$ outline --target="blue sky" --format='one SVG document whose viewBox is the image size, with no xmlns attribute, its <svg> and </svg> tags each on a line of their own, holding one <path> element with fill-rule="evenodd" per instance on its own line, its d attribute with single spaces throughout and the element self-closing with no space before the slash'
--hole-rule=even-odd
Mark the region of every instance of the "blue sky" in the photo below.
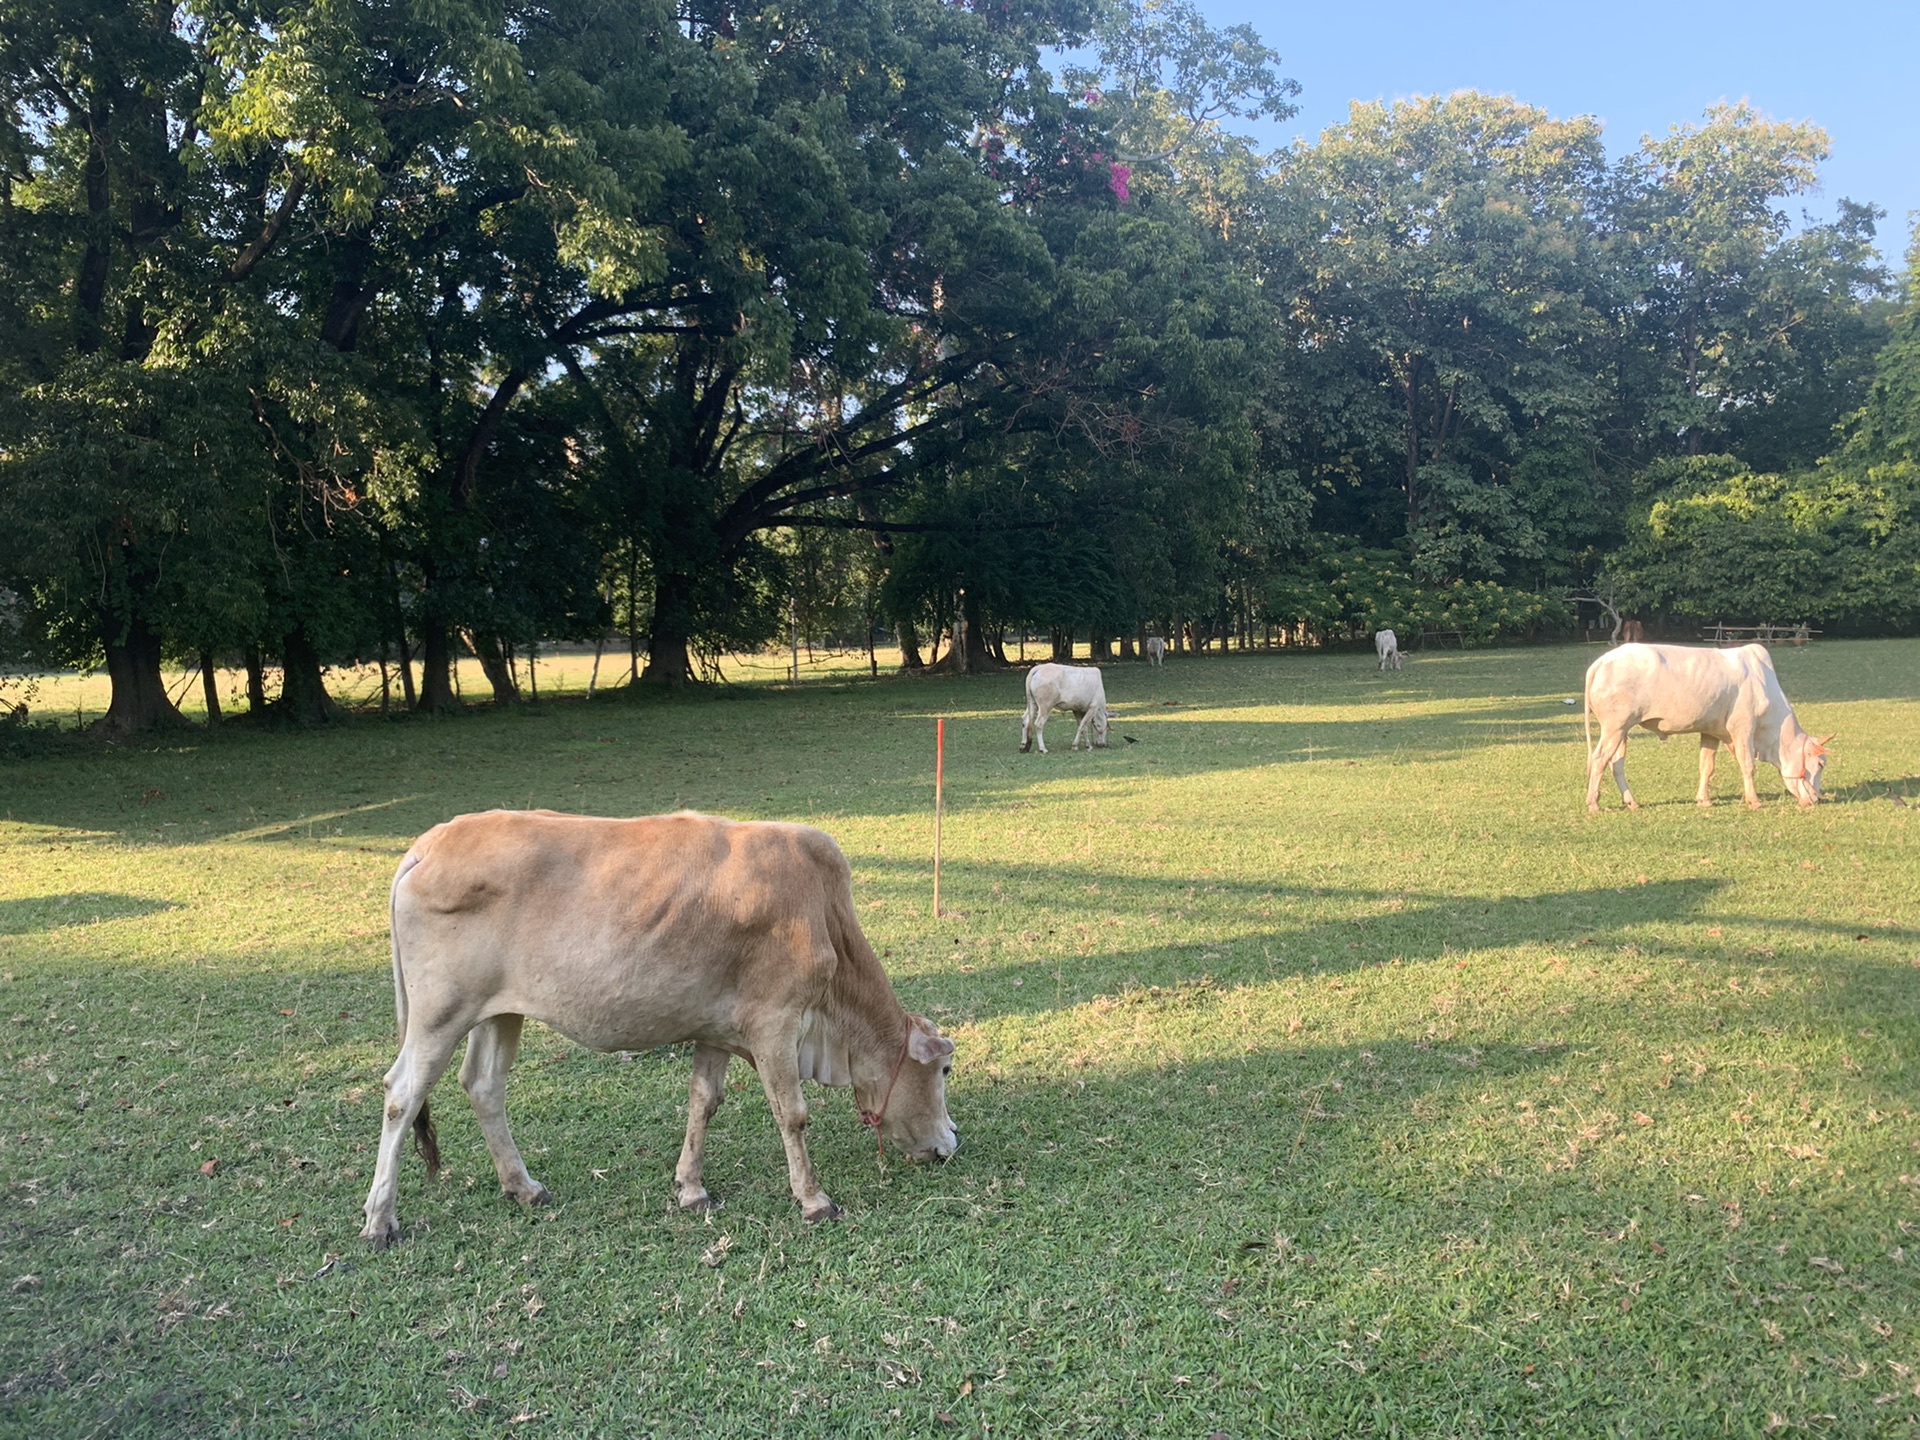
<svg viewBox="0 0 1920 1440">
<path fill-rule="evenodd" d="M 1558 115 L 1591 114 L 1605 121 L 1608 148 L 1615 156 L 1635 147 L 1641 135 L 1697 120 L 1714 101 L 1747 99 L 1772 118 L 1815 121 L 1833 144 L 1821 191 L 1800 203 L 1817 218 L 1827 218 L 1836 196 L 1872 202 L 1889 212 L 1879 229 L 1882 252 L 1897 265 L 1906 247 L 1909 214 L 1920 202 L 1920 0 L 1830 0 L 1826 4 L 1772 0 L 1615 0 L 1577 5 L 1499 0 L 1410 3 L 1406 0 L 1318 0 L 1312 5 L 1263 5 L 1254 0 L 1198 0 L 1215 27 L 1247 21 L 1283 56 L 1282 72 L 1301 83 L 1300 114 L 1280 125 L 1260 127 L 1264 144 L 1311 136 L 1344 119 L 1349 102 L 1474 89 L 1513 96 Z"/>
</svg>

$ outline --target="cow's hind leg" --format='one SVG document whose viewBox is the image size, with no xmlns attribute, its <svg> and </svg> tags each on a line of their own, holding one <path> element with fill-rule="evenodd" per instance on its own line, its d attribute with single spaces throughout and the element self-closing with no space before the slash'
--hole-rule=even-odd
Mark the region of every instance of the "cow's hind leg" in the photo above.
<svg viewBox="0 0 1920 1440">
<path fill-rule="evenodd" d="M 507 1078 L 516 1055 L 523 1027 L 523 1016 L 503 1013 L 480 1023 L 471 1033 L 459 1077 L 471 1103 L 491 1155 L 504 1195 L 526 1205 L 546 1204 L 551 1198 L 548 1189 L 530 1176 L 510 1132 L 503 1103 Z"/>
<path fill-rule="evenodd" d="M 429 1094 L 447 1067 L 461 1032 L 409 1027 L 399 1054 L 384 1079 L 385 1101 L 382 1130 L 372 1183 L 363 1209 L 367 1220 L 360 1235 L 377 1249 L 385 1249 L 400 1236 L 395 1204 L 400 1160 L 408 1132 L 422 1112 Z M 437 1158 L 430 1156 L 429 1166 L 437 1165 Z"/>
<path fill-rule="evenodd" d="M 1611 766 L 1617 787 L 1627 808 L 1638 809 L 1627 782 L 1624 763 L 1626 732 L 1622 730 L 1603 730 L 1589 761 L 1587 804 L 1589 811 L 1597 813 L 1599 809 L 1599 794 L 1604 774 Z"/>
<path fill-rule="evenodd" d="M 1710 784 L 1715 768 L 1720 741 L 1714 737 L 1702 735 L 1700 743 L 1699 768 L 1699 781 L 1695 804 L 1703 808 L 1711 808 Z"/>
<path fill-rule="evenodd" d="M 760 1077 L 786 1150 L 791 1190 L 807 1221 L 814 1222 L 836 1219 L 841 1212 L 820 1185 L 805 1144 L 805 1132 L 809 1119 L 809 1109 L 802 1089 L 793 1039 L 789 1036 L 783 1041 L 763 1047 L 756 1045 L 754 1052 Z"/>
<path fill-rule="evenodd" d="M 686 1136 L 675 1174 L 675 1183 L 679 1205 L 683 1208 L 712 1208 L 720 1202 L 705 1189 L 703 1178 L 704 1143 L 709 1122 L 724 1100 L 726 1074 L 730 1058 L 729 1052 L 711 1046 L 697 1045 L 693 1057 Z"/>
</svg>

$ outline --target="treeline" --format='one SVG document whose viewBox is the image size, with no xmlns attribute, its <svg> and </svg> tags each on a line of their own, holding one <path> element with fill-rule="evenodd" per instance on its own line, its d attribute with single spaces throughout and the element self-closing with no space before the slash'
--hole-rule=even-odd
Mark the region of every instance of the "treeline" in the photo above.
<svg viewBox="0 0 1920 1440">
<path fill-rule="evenodd" d="M 1309 145 L 1263 157 L 1234 127 L 1293 112 L 1278 56 L 1245 26 L 1216 32 L 1191 5 L 1130 0 L 812 0 L 793 6 L 645 0 L 326 0 L 15 0 L 0 17 L 0 662 L 106 667 L 117 729 L 181 723 L 160 678 L 164 662 L 245 663 L 253 708 L 309 723 L 329 716 L 328 666 L 389 659 L 418 709 L 452 708 L 454 655 L 477 654 L 499 701 L 518 697 L 514 655 L 540 641 L 631 634 L 643 684 L 678 686 L 714 655 L 787 632 L 892 630 L 911 665 L 955 634 L 954 665 L 992 666 L 1008 632 L 1123 642 L 1151 629 L 1227 645 L 1340 638 L 1386 624 L 1490 636 L 1570 623 L 1575 591 L 1628 608 L 1881 629 L 1915 624 L 1920 319 L 1874 254 L 1876 210 L 1841 199 L 1827 224 L 1792 223 L 1827 146 L 1819 130 L 1724 106 L 1610 164 L 1596 123 L 1478 94 L 1365 107 Z"/>
</svg>

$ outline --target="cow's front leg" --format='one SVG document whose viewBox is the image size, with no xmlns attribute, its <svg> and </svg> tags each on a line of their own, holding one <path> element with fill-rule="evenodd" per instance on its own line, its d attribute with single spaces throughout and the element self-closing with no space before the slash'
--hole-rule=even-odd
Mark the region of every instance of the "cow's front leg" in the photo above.
<svg viewBox="0 0 1920 1440">
<path fill-rule="evenodd" d="M 837 1219 L 841 1212 L 820 1185 L 805 1144 L 805 1133 L 810 1113 L 800 1082 L 793 1036 L 787 1036 L 784 1043 L 755 1049 L 760 1077 L 786 1151 L 792 1193 L 809 1223 Z"/>
<path fill-rule="evenodd" d="M 549 1191 L 529 1174 L 510 1132 L 504 1106 L 505 1085 L 522 1033 L 524 1017 L 515 1013 L 490 1017 L 471 1032 L 459 1079 L 469 1098 L 494 1163 L 503 1194 L 525 1205 L 547 1204 L 551 1198 Z"/>
<path fill-rule="evenodd" d="M 1089 727 L 1093 719 L 1094 711 L 1090 708 L 1081 714 L 1070 749 L 1084 748 L 1090 751 L 1092 747 L 1088 733 Z"/>
<path fill-rule="evenodd" d="M 676 1193 L 681 1208 L 713 1208 L 720 1202 L 705 1189 L 703 1179 L 704 1142 L 709 1123 L 724 1099 L 726 1074 L 730 1058 L 728 1051 L 705 1045 L 696 1045 L 689 1090 L 689 1106 L 686 1136 L 675 1174 Z"/>
<path fill-rule="evenodd" d="M 1751 744 L 1742 744 L 1736 739 L 1733 745 L 1736 760 L 1741 771 L 1744 799 L 1747 809 L 1757 809 L 1761 807 L 1761 801 L 1756 789 L 1756 770 L 1757 758 Z"/>
<path fill-rule="evenodd" d="M 1702 735 L 1700 745 L 1699 768 L 1699 783 L 1695 802 L 1702 808 L 1711 807 L 1710 784 L 1715 768 L 1720 741 L 1714 737 Z"/>
</svg>

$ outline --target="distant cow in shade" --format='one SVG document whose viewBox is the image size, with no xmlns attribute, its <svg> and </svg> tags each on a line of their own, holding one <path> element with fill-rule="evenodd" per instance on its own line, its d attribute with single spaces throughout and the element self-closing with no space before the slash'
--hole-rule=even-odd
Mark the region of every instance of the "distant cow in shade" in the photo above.
<svg viewBox="0 0 1920 1440">
<path fill-rule="evenodd" d="M 1378 669 L 1384 672 L 1389 669 L 1399 671 L 1402 667 L 1402 656 L 1398 646 L 1397 635 L 1393 629 L 1382 629 L 1375 632 L 1374 639 L 1379 662 Z"/>
<path fill-rule="evenodd" d="M 1026 681 L 1027 704 L 1023 717 L 1021 752 L 1026 754 L 1036 743 L 1041 754 L 1047 753 L 1044 741 L 1044 725 L 1053 709 L 1066 709 L 1080 718 L 1070 750 L 1085 741 L 1089 748 L 1107 748 L 1109 714 L 1101 671 L 1096 667 L 1043 663 L 1029 671 Z"/>
</svg>

